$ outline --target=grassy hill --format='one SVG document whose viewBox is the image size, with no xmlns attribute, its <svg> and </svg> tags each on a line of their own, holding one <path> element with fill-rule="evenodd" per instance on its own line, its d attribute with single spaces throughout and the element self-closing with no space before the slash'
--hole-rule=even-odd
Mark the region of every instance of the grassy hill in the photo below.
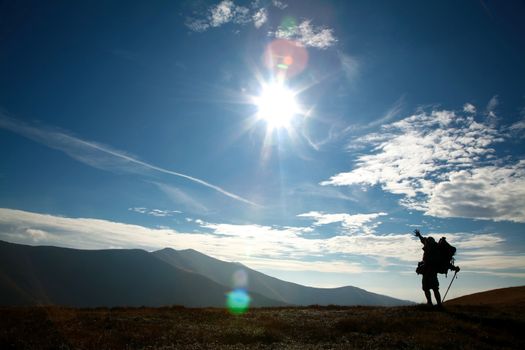
<svg viewBox="0 0 525 350">
<path fill-rule="evenodd" d="M 179 307 L 155 308 L 114 308 L 80 309 L 49 307 L 15 308 L 0 308 L 0 348 L 7 349 L 173 349 L 398 349 L 525 349 L 524 331 L 525 321 L 523 310 L 503 311 L 492 306 L 458 306 L 448 306 L 444 312 L 421 306 L 387 307 L 333 307 L 267 308 L 253 309 L 242 315 L 233 315 L 222 309 L 214 308 L 196 309 Z"/>
<path fill-rule="evenodd" d="M 521 286 L 519 287 L 514 287 L 491 290 L 467 295 L 454 299 L 452 299 L 446 302 L 447 305 L 492 305 L 496 306 L 498 305 L 519 306 L 523 307 L 525 304 L 525 286 Z"/>
</svg>

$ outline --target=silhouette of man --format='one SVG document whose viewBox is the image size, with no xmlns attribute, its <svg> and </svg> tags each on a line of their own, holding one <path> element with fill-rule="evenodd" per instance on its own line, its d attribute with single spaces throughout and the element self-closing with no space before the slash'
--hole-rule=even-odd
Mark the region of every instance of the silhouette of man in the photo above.
<svg viewBox="0 0 525 350">
<path fill-rule="evenodd" d="M 417 228 L 414 232 L 416 237 L 418 237 L 423 245 L 424 255 L 423 253 L 422 280 L 422 288 L 425 294 L 427 301 L 427 305 L 432 306 L 431 294 L 430 290 L 433 290 L 437 306 L 442 308 L 441 297 L 439 290 L 439 283 L 437 273 L 438 246 L 433 237 L 423 237 Z"/>
</svg>

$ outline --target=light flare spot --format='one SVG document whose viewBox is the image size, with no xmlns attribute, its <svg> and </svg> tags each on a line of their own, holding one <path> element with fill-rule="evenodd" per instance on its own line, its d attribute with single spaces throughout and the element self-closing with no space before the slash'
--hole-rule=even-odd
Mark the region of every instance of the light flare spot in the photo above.
<svg viewBox="0 0 525 350">
<path fill-rule="evenodd" d="M 227 299 L 226 304 L 228 309 L 231 314 L 237 315 L 244 314 L 248 310 L 251 298 L 247 292 L 243 289 L 235 289 L 227 294 Z"/>
<path fill-rule="evenodd" d="M 233 281 L 233 287 L 236 289 L 243 288 L 247 288 L 248 284 L 248 276 L 245 270 L 241 269 L 240 269 L 236 271 L 235 272 L 232 277 Z"/>
</svg>

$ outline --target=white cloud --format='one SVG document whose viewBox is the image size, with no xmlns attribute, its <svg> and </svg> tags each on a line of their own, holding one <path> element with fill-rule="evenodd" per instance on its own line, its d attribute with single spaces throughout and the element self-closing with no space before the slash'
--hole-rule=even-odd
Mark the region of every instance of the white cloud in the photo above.
<svg viewBox="0 0 525 350">
<path fill-rule="evenodd" d="M 225 0 L 215 6 L 211 10 L 211 26 L 217 27 L 228 22 L 232 20 L 235 9 L 235 4 L 229 0 Z"/>
<path fill-rule="evenodd" d="M 265 8 L 261 8 L 255 14 L 254 13 L 252 17 L 254 25 L 256 28 L 260 28 L 264 23 L 266 23 L 268 18 L 267 11 Z"/>
<path fill-rule="evenodd" d="M 274 6 L 282 10 L 288 7 L 288 5 L 282 1 L 278 0 L 273 0 L 272 3 Z"/>
<path fill-rule="evenodd" d="M 499 100 L 497 95 L 494 95 L 489 101 L 486 108 L 488 112 L 494 111 L 495 109 L 499 104 Z"/>
<path fill-rule="evenodd" d="M 273 268 L 292 271 L 346 272 L 388 268 L 387 260 L 411 269 L 421 257 L 421 244 L 409 234 L 392 234 L 388 235 L 360 234 L 337 236 L 329 238 L 309 239 L 302 234 L 316 228 L 309 227 L 277 227 L 249 224 L 240 225 L 219 223 L 210 223 L 197 219 L 192 222 L 199 226 L 201 232 L 187 233 L 165 228 L 152 228 L 104 220 L 87 218 L 71 218 L 0 208 L 0 239 L 23 244 L 42 244 L 84 249 L 135 248 L 153 250 L 169 247 L 180 249 L 192 248 L 212 256 L 229 261 L 237 261 L 255 268 Z M 525 265 L 519 266 L 519 262 L 523 261 L 524 255 L 513 255 L 507 263 L 500 247 L 505 241 L 501 236 L 494 234 L 483 234 L 455 233 L 446 235 L 449 242 L 458 248 L 458 264 L 467 267 L 471 271 L 482 273 L 496 273 L 523 272 Z M 381 266 L 374 267 L 361 262 L 365 256 L 377 260 Z M 491 257 L 494 265 L 479 265 L 479 260 L 485 256 Z"/>
<path fill-rule="evenodd" d="M 210 28 L 210 25 L 207 19 L 201 19 L 187 18 L 186 21 L 185 25 L 191 30 L 197 32 L 203 32 Z"/>
<path fill-rule="evenodd" d="M 315 211 L 310 212 L 297 215 L 298 217 L 302 217 L 314 219 L 313 226 L 320 226 L 335 223 L 340 223 L 347 233 L 365 233 L 369 234 L 374 232 L 375 229 L 381 222 L 372 222 L 380 216 L 388 215 L 385 213 L 359 214 L 351 215 L 346 213 L 332 214 L 328 214 Z"/>
<path fill-rule="evenodd" d="M 513 123 L 509 128 L 510 130 L 515 131 L 520 131 L 525 129 L 525 120 L 520 120 L 520 121 Z"/>
<path fill-rule="evenodd" d="M 463 111 L 467 113 L 476 113 L 476 107 L 473 105 L 469 103 L 465 103 L 463 107 Z"/>
<path fill-rule="evenodd" d="M 61 151 L 76 160 L 93 167 L 104 170 L 134 173 L 158 172 L 174 176 L 183 178 L 214 190 L 230 198 L 252 205 L 257 206 L 257 204 L 233 193 L 229 192 L 218 186 L 212 184 L 201 179 L 153 165 L 126 153 L 101 144 L 81 139 L 66 133 L 62 131 L 40 128 L 26 124 L 10 117 L 0 112 L 0 127 L 23 136 L 57 150 Z"/>
<path fill-rule="evenodd" d="M 486 108 L 487 122 L 492 123 L 492 124 L 496 123 L 498 118 L 495 112 L 496 107 L 499 105 L 499 100 L 497 95 L 494 95 L 489 101 Z"/>
<path fill-rule="evenodd" d="M 203 14 L 198 18 L 186 18 L 186 25 L 191 31 L 202 32 L 212 28 L 216 28 L 226 24 L 231 23 L 242 25 L 253 23 L 256 28 L 260 28 L 268 19 L 268 12 L 266 8 L 261 6 L 258 2 L 252 2 L 251 7 L 236 5 L 234 1 L 230 0 L 224 0 L 212 6 Z"/>
<path fill-rule="evenodd" d="M 186 19 L 186 25 L 190 30 L 198 32 L 203 32 L 211 28 L 216 28 L 229 23 L 234 23 L 240 25 L 245 25 L 251 22 L 257 28 L 261 28 L 263 24 L 267 22 L 269 16 L 267 8 L 263 6 L 257 1 L 252 2 L 250 8 L 237 5 L 231 0 L 224 0 L 219 3 L 210 7 L 204 14 L 196 18 L 190 17 Z M 278 38 L 293 40 L 307 47 L 313 47 L 321 49 L 325 49 L 334 45 L 337 41 L 332 28 L 313 26 L 310 20 L 304 20 L 298 25 L 294 25 L 286 28 L 280 27 L 274 31 L 270 31 L 268 35 Z M 341 62 L 344 71 L 354 77 L 357 66 L 355 60 L 350 60 L 349 55 L 346 60 Z M 281 1 L 273 1 L 271 5 L 282 10 L 288 5 Z"/>
<path fill-rule="evenodd" d="M 49 236 L 49 234 L 45 231 L 44 230 L 28 228 L 25 232 L 29 235 L 34 242 L 40 242 L 48 238 Z"/>
<path fill-rule="evenodd" d="M 298 25 L 284 28 L 285 27 L 280 27 L 272 34 L 277 38 L 279 38 L 297 41 L 307 47 L 313 47 L 321 49 L 325 49 L 334 45 L 338 41 L 333 34 L 333 29 L 322 27 L 311 26 L 311 20 L 305 20 Z"/>
<path fill-rule="evenodd" d="M 359 185 L 367 186 L 380 185 L 384 191 L 403 196 L 401 204 L 410 208 L 423 211 L 429 215 L 444 217 L 458 217 L 525 222 L 525 179 L 524 162 L 497 158 L 493 145 L 504 141 L 503 134 L 493 124 L 477 122 L 472 115 L 459 115 L 452 111 L 443 110 L 414 115 L 382 127 L 382 132 L 369 134 L 357 139 L 356 143 L 371 147 L 370 153 L 359 156 L 352 171 L 337 174 L 320 184 L 340 186 Z"/>
<path fill-rule="evenodd" d="M 468 170 L 455 171 L 450 173 L 447 180 L 436 184 L 428 201 L 426 214 L 441 217 L 462 217 L 484 219 L 489 218 L 497 221 L 506 220 L 518 222 L 525 222 L 525 161 L 521 161 L 516 164 L 504 166 L 485 166 Z"/>
<path fill-rule="evenodd" d="M 173 214 L 180 214 L 183 212 L 176 210 L 168 210 L 154 209 L 150 209 L 143 207 L 132 207 L 127 210 L 142 214 L 145 214 L 157 217 L 164 217 L 173 216 Z"/>
</svg>

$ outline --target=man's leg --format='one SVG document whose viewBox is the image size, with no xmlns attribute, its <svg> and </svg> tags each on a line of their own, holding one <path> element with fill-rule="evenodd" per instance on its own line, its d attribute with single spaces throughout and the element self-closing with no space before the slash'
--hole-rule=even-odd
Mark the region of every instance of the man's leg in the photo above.
<svg viewBox="0 0 525 350">
<path fill-rule="evenodd" d="M 427 303 L 428 305 L 432 305 L 431 294 L 429 289 L 425 289 L 424 291 L 426 299 L 427 299 Z"/>
<path fill-rule="evenodd" d="M 434 295 L 436 300 L 437 306 L 441 306 L 441 298 L 440 293 L 438 288 L 434 288 L 433 291 L 434 291 Z M 429 293 L 430 295 L 430 292 Z"/>
</svg>

